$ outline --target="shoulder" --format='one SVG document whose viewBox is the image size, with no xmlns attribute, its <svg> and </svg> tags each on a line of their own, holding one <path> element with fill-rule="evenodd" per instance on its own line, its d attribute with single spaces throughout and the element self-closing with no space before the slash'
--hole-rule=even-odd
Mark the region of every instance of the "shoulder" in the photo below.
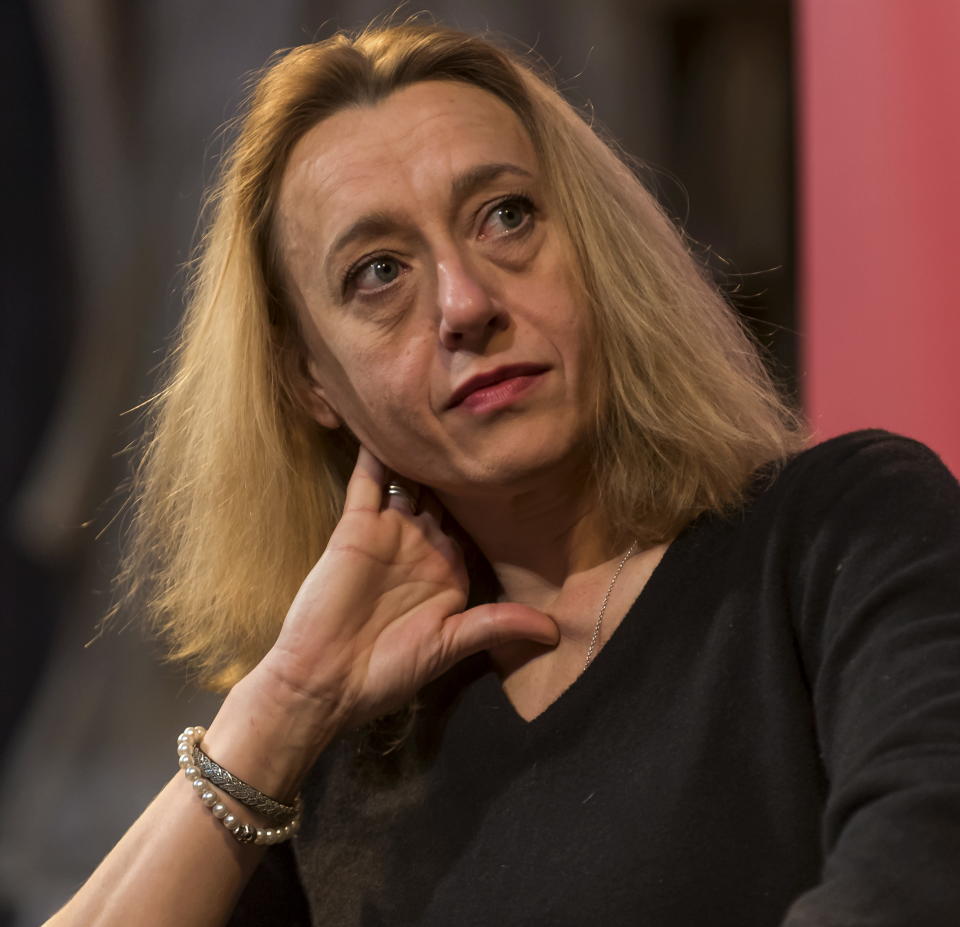
<svg viewBox="0 0 960 927">
<path fill-rule="evenodd" d="M 934 451 L 920 442 L 879 428 L 846 433 L 810 447 L 792 457 L 776 472 L 759 475 L 751 500 L 737 515 L 702 531 L 710 553 L 729 566 L 749 565 L 754 582 L 786 605 L 795 622 L 820 623 L 827 609 L 888 588 L 895 580 L 918 589 L 941 589 L 944 598 L 957 594 L 960 558 L 960 484 Z"/>
<path fill-rule="evenodd" d="M 863 621 L 866 628 L 880 622 L 881 601 L 901 603 L 903 613 L 919 614 L 924 607 L 955 611 L 960 582 L 960 484 L 936 453 L 923 443 L 879 428 L 839 435 L 803 451 L 788 462 L 776 480 L 758 499 L 750 512 L 765 562 L 776 564 L 777 575 L 790 600 L 792 614 L 808 631 L 825 632 L 849 623 L 852 615 L 867 616 L 865 602 L 876 606 Z"/>
<path fill-rule="evenodd" d="M 960 484 L 936 453 L 922 442 L 881 429 L 865 429 L 836 436 L 806 449 L 790 459 L 772 481 L 768 479 L 756 502 L 758 511 L 777 520 L 786 517 L 798 528 L 800 522 L 818 526 L 826 520 L 836 524 L 839 511 L 846 513 L 847 522 L 841 520 L 838 527 L 866 522 L 878 527 L 915 521 L 926 513 L 935 513 L 941 517 L 950 512 L 960 519 Z"/>
<path fill-rule="evenodd" d="M 855 472 L 873 472 L 879 470 L 893 474 L 904 469 L 913 471 L 919 468 L 941 477 L 946 476 L 955 484 L 956 480 L 939 457 L 931 448 L 919 441 L 881 429 L 865 429 L 839 435 L 812 446 L 791 458 L 785 469 L 799 473 L 811 470 L 820 471 L 822 476 L 841 467 L 842 472 L 836 475 L 848 475 Z"/>
</svg>

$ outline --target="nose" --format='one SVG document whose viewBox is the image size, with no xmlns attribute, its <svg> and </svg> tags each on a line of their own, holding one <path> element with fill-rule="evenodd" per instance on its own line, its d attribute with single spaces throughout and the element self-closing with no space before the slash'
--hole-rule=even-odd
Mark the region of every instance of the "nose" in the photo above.
<svg viewBox="0 0 960 927">
<path fill-rule="evenodd" d="M 441 342 L 447 350 L 474 349 L 480 346 L 495 332 L 506 328 L 506 316 L 493 298 L 481 279 L 458 257 L 449 257 L 437 262 L 438 291 L 437 296 L 440 318 L 439 330 Z"/>
</svg>

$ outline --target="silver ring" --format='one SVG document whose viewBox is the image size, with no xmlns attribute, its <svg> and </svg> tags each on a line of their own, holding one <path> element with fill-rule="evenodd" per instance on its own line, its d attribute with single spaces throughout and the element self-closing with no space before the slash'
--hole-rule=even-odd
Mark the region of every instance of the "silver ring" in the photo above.
<svg viewBox="0 0 960 927">
<path fill-rule="evenodd" d="M 391 482 L 387 484 L 385 489 L 387 496 L 396 496 L 404 500 L 415 515 L 417 512 L 417 501 L 409 490 L 397 483 Z"/>
</svg>

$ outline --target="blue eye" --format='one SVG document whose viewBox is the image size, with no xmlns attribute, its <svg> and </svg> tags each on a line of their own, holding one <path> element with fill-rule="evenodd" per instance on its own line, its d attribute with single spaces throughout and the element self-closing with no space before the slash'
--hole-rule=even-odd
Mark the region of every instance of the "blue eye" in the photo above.
<svg viewBox="0 0 960 927">
<path fill-rule="evenodd" d="M 393 281 L 399 274 L 399 268 L 395 260 L 387 258 L 385 259 L 378 259 L 370 264 L 369 268 L 378 281 L 385 284 Z"/>
<path fill-rule="evenodd" d="M 514 233 L 525 229 L 531 222 L 534 212 L 534 206 L 530 199 L 521 195 L 516 195 L 504 200 L 494 206 L 487 215 L 481 229 L 480 238 L 486 238 L 497 237 Z"/>
<path fill-rule="evenodd" d="M 369 292 L 383 288 L 391 284 L 400 276 L 401 266 L 399 261 L 389 256 L 380 256 L 356 266 L 348 272 L 345 282 L 345 286 L 354 286 L 357 290 Z"/>
<path fill-rule="evenodd" d="M 511 202 L 502 205 L 495 210 L 495 213 L 505 227 L 511 230 L 519 227 L 523 222 L 525 218 L 525 213 L 516 202 Z"/>
</svg>

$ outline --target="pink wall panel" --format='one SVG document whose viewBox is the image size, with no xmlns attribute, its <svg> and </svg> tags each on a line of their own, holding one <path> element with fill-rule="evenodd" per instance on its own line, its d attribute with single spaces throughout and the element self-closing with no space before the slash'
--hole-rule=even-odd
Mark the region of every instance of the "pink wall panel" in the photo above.
<svg viewBox="0 0 960 927">
<path fill-rule="evenodd" d="M 883 427 L 927 442 L 960 474 L 960 0 L 797 0 L 801 254 L 801 366 L 806 409 L 820 438 L 856 428 Z"/>
</svg>

